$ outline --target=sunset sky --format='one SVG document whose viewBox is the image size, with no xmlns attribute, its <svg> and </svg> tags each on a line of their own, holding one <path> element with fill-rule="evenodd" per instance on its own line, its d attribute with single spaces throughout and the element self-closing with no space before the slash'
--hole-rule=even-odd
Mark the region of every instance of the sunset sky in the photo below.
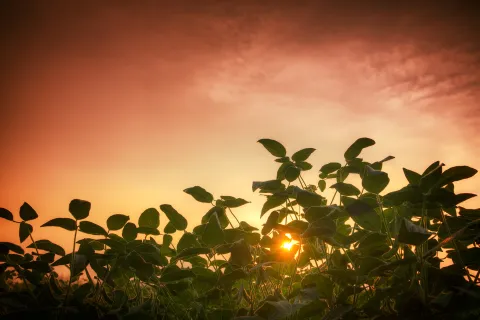
<svg viewBox="0 0 480 320">
<path fill-rule="evenodd" d="M 270 137 L 283 143 L 290 154 L 302 148 L 313 147 L 317 149 L 310 159 L 315 168 L 305 176 L 309 183 L 316 184 L 319 166 L 331 161 L 342 161 L 345 149 L 359 137 L 370 137 L 378 143 L 364 152 L 364 158 L 373 162 L 391 154 L 397 158 L 384 167 L 392 181 L 387 191 L 406 185 L 402 167 L 422 172 L 433 161 L 440 160 L 448 166 L 467 165 L 480 169 L 480 32 L 479 8 L 452 1 L 433 1 L 428 5 L 408 5 L 409 1 L 380 6 L 372 1 L 90 1 L 44 2 L 13 1 L 1 4 L 0 171 L 0 206 L 16 213 L 25 200 L 36 209 L 40 218 L 33 222 L 35 239 L 47 238 L 65 245 L 71 236 L 68 231 L 38 227 L 53 217 L 69 217 L 68 204 L 73 197 L 92 201 L 91 221 L 105 225 L 106 218 L 113 213 L 126 213 L 136 222 L 143 209 L 169 203 L 189 219 L 189 231 L 210 207 L 199 203 L 181 190 L 198 184 L 217 196 L 230 194 L 253 202 L 237 211 L 239 218 L 258 226 L 262 198 L 250 190 L 252 181 L 273 179 L 278 165 L 256 140 Z M 18 242 L 17 226 L 2 219 L 0 241 Z M 480 175 L 458 184 L 457 191 L 480 193 Z M 479 198 L 464 203 L 468 207 L 480 207 Z M 166 220 L 162 215 L 162 229 Z"/>
</svg>

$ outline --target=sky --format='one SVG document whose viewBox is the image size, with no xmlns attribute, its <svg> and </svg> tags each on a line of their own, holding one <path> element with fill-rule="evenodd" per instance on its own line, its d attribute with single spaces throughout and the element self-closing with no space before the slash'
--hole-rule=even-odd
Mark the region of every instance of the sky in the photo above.
<svg viewBox="0 0 480 320">
<path fill-rule="evenodd" d="M 36 209 L 40 217 L 32 223 L 36 240 L 47 238 L 62 245 L 70 243 L 72 235 L 66 231 L 39 226 L 54 217 L 68 217 L 68 203 L 75 198 L 92 201 L 91 221 L 104 225 L 107 217 L 115 213 L 129 214 L 134 223 L 145 208 L 170 204 L 189 219 L 189 230 L 199 222 L 210 205 L 197 203 L 181 190 L 197 184 L 217 196 L 228 195 L 245 198 L 253 203 L 236 210 L 238 218 L 258 226 L 263 198 L 251 191 L 251 181 L 273 180 L 278 165 L 256 140 L 270 137 L 283 143 L 290 154 L 302 148 L 311 147 L 318 149 L 310 158 L 314 168 L 305 175 L 306 181 L 315 185 L 319 168 L 328 161 L 342 161 L 344 151 L 359 137 L 370 137 L 378 143 L 364 152 L 364 160 L 377 161 L 389 155 L 397 157 L 384 167 L 392 180 L 386 192 L 406 185 L 402 167 L 421 172 L 432 162 L 439 160 L 448 166 L 465 165 L 480 168 L 478 125 L 480 120 L 480 20 L 476 19 L 479 8 L 466 1 L 403 2 L 383 4 L 379 1 L 226 1 L 193 1 L 89 1 L 49 2 L 19 1 L 3 2 L 0 12 L 1 33 L 0 74 L 0 206 L 9 209 L 18 217 L 18 211 L 24 200 Z M 19 242 L 17 225 L 1 219 L 2 241 Z M 480 176 L 458 184 L 457 191 L 476 193 L 480 186 Z M 480 199 L 471 199 L 464 206 L 475 208 L 480 206 Z"/>
</svg>

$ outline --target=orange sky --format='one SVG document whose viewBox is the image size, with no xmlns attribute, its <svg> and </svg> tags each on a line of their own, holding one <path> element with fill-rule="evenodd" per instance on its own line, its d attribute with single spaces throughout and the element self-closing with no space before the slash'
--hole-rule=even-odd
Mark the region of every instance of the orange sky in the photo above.
<svg viewBox="0 0 480 320">
<path fill-rule="evenodd" d="M 201 185 L 216 196 L 231 195 L 248 199 L 253 203 L 236 211 L 241 219 L 258 226 L 262 198 L 251 192 L 251 181 L 272 179 L 277 169 L 273 158 L 255 141 L 266 137 L 280 140 L 291 153 L 305 147 L 318 148 L 311 158 L 314 169 L 307 177 L 308 182 L 315 183 L 317 170 L 327 162 L 341 160 L 345 149 L 358 137 L 366 136 L 376 140 L 378 145 L 364 153 L 366 160 L 379 160 L 390 154 L 397 158 L 384 167 L 392 179 L 390 190 L 406 184 L 401 167 L 421 171 L 433 161 L 442 160 L 447 166 L 467 165 L 480 169 L 478 126 L 480 93 L 480 24 L 475 18 L 475 8 L 444 1 L 431 6 L 397 4 L 382 8 L 369 1 L 357 6 L 342 0 L 331 6 L 318 1 L 240 1 L 179 1 L 174 5 L 151 1 L 141 2 L 75 1 L 54 5 L 13 1 L 0 10 L 2 33 L 0 108 L 0 205 L 16 213 L 24 200 L 36 209 L 41 217 L 33 223 L 35 239 L 47 238 L 65 245 L 71 235 L 66 231 L 38 227 L 53 217 L 69 216 L 68 203 L 73 197 L 92 201 L 91 221 L 103 224 L 108 214 L 128 213 L 135 222 L 144 209 L 170 203 L 189 219 L 189 231 L 208 209 L 208 205 L 198 204 L 181 190 L 194 185 Z M 2 241 L 18 241 L 17 226 L 1 219 Z M 476 193 L 480 184 L 479 177 L 458 185 L 458 190 Z M 468 207 L 480 207 L 480 200 L 472 199 L 465 203 Z"/>
</svg>

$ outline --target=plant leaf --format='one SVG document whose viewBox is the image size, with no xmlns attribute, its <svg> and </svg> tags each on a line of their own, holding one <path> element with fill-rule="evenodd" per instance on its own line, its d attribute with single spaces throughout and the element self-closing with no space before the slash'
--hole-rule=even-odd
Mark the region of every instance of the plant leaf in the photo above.
<svg viewBox="0 0 480 320">
<path fill-rule="evenodd" d="M 107 220 L 107 227 L 108 229 L 113 231 L 122 229 L 129 220 L 130 218 L 129 216 L 121 214 L 113 214 L 115 215 L 111 215 Z"/>
<path fill-rule="evenodd" d="M 22 255 L 24 254 L 24 252 L 23 248 L 15 244 L 8 242 L 0 242 L 0 245 L 3 246 L 7 247 L 8 249 L 9 250 Z"/>
<path fill-rule="evenodd" d="M 38 215 L 34 209 L 26 202 L 24 202 L 22 206 L 20 208 L 20 216 L 22 220 L 27 221 L 36 219 L 38 216 Z"/>
<path fill-rule="evenodd" d="M 299 190 L 297 194 L 297 198 L 296 199 L 299 205 L 305 208 L 307 207 L 316 206 L 320 206 L 324 204 L 324 198 L 321 196 L 313 192 L 303 190 Z"/>
<path fill-rule="evenodd" d="M 268 195 L 267 199 L 262 208 L 260 218 L 266 213 L 270 210 L 279 206 L 283 204 L 287 199 L 287 197 L 279 195 L 274 195 L 276 194 L 269 196 Z"/>
<path fill-rule="evenodd" d="M 325 192 L 324 191 L 326 188 L 326 181 L 321 179 L 320 181 L 319 179 L 318 186 L 321 192 Z"/>
<path fill-rule="evenodd" d="M 438 187 L 442 187 L 450 183 L 461 180 L 466 179 L 467 179 L 473 176 L 478 172 L 476 169 L 466 166 L 456 166 L 448 169 L 443 172 L 441 177 L 439 183 Z"/>
<path fill-rule="evenodd" d="M 366 173 L 363 177 L 362 182 L 362 186 L 368 191 L 375 194 L 378 194 L 385 189 L 388 184 L 390 180 L 387 173 L 377 170 L 372 169 L 368 164 L 366 167 Z"/>
<path fill-rule="evenodd" d="M 209 254 L 211 253 L 211 249 L 203 247 L 199 247 L 195 248 L 191 247 L 192 248 L 186 248 L 181 251 L 172 259 L 175 261 L 193 256 L 199 255 L 202 254 Z"/>
<path fill-rule="evenodd" d="M 398 241 L 402 243 L 418 246 L 427 241 L 431 234 L 421 227 L 416 225 L 407 219 L 403 218 L 401 224 L 398 236 Z"/>
<path fill-rule="evenodd" d="M 70 202 L 69 207 L 69 211 L 76 220 L 81 220 L 86 218 L 90 215 L 89 214 L 91 207 L 91 203 L 87 201 L 83 200 L 75 199 Z"/>
<path fill-rule="evenodd" d="M 164 228 L 164 232 L 167 233 L 175 233 L 176 231 L 175 226 L 169 221 Z"/>
<path fill-rule="evenodd" d="M 3 218 L 10 221 L 13 221 L 13 214 L 8 210 L 4 208 L 0 208 L 0 218 Z"/>
<path fill-rule="evenodd" d="M 354 200 L 352 203 L 346 206 L 346 210 L 349 214 L 352 219 L 359 225 L 364 228 L 371 231 L 380 231 L 381 227 L 381 222 L 380 218 L 373 208 L 369 205 L 363 201 L 359 200 Z"/>
<path fill-rule="evenodd" d="M 277 141 L 270 139 L 261 139 L 257 141 L 262 144 L 273 156 L 281 158 L 286 156 L 286 150 L 284 146 L 280 143 Z"/>
<path fill-rule="evenodd" d="M 186 219 L 174 209 L 171 205 L 167 204 L 164 204 L 160 205 L 160 208 L 165 214 L 171 223 L 172 223 L 176 230 L 185 230 L 187 227 L 188 223 Z"/>
<path fill-rule="evenodd" d="M 153 208 L 147 208 L 140 216 L 138 222 L 139 227 L 144 227 L 156 229 L 159 227 L 160 223 L 160 215 L 157 209 Z"/>
<path fill-rule="evenodd" d="M 127 241 L 134 241 L 137 237 L 137 228 L 135 224 L 130 222 L 128 222 L 124 227 L 122 233 L 122 237 Z"/>
<path fill-rule="evenodd" d="M 33 243 L 32 243 L 26 248 L 38 248 L 38 249 L 54 253 L 60 256 L 65 256 L 65 250 L 60 246 L 48 240 L 38 240 Z"/>
<path fill-rule="evenodd" d="M 331 162 L 324 165 L 320 168 L 320 172 L 321 172 L 326 175 L 330 174 L 340 169 L 343 166 L 339 163 L 335 162 Z"/>
<path fill-rule="evenodd" d="M 74 231 L 76 228 L 76 221 L 70 218 L 55 218 L 51 220 L 42 225 L 41 227 L 45 227 L 50 226 L 59 227 L 70 231 Z"/>
<path fill-rule="evenodd" d="M 190 195 L 196 200 L 203 203 L 211 203 L 214 199 L 212 194 L 206 191 L 206 190 L 199 186 L 196 186 L 185 189 L 184 192 Z"/>
<path fill-rule="evenodd" d="M 334 188 L 339 193 L 342 195 L 347 196 L 357 196 L 360 194 L 360 190 L 358 188 L 351 184 L 342 182 L 338 182 L 330 187 L 330 188 Z"/>
<path fill-rule="evenodd" d="M 316 149 L 312 148 L 304 148 L 294 153 L 291 157 L 294 162 L 302 162 L 308 159 L 309 157 Z"/>
<path fill-rule="evenodd" d="M 29 236 L 33 231 L 33 227 L 29 224 L 23 221 L 20 224 L 19 229 L 19 233 L 20 243 L 23 243 Z"/>
<path fill-rule="evenodd" d="M 222 229 L 216 212 L 211 215 L 211 216 L 206 226 L 202 235 L 202 240 L 206 245 L 211 247 L 212 246 L 218 245 L 224 243 L 224 234 Z"/>
<path fill-rule="evenodd" d="M 87 221 L 81 221 L 79 225 L 79 231 L 89 234 L 93 235 L 97 235 L 108 236 L 108 234 L 106 230 L 102 227 L 94 223 Z"/>
<path fill-rule="evenodd" d="M 301 171 L 300 169 L 293 165 L 289 165 L 285 170 L 285 178 L 287 181 L 292 182 L 296 180 L 300 175 Z"/>
<path fill-rule="evenodd" d="M 421 175 L 415 172 L 405 168 L 403 168 L 403 171 L 406 178 L 409 183 L 413 185 L 417 185 L 420 183 Z"/>
<path fill-rule="evenodd" d="M 360 154 L 363 149 L 374 145 L 375 141 L 369 138 L 359 138 L 347 149 L 344 155 L 344 157 L 347 161 L 355 159 Z"/>
<path fill-rule="evenodd" d="M 221 201 L 222 206 L 230 208 L 236 208 L 244 205 L 251 202 L 245 200 L 241 198 L 237 198 L 229 196 L 221 196 L 222 202 Z"/>
</svg>

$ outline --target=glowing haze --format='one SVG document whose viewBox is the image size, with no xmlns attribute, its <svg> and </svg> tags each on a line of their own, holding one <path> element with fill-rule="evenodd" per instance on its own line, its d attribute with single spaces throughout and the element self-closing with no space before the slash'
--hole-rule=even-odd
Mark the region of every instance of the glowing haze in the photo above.
<svg viewBox="0 0 480 320">
<path fill-rule="evenodd" d="M 340 1 L 333 5 L 315 1 L 193 1 L 168 4 L 153 1 L 133 2 L 75 1 L 63 3 L 16 2 L 1 9 L 2 33 L 0 115 L 0 205 L 16 213 L 25 200 L 36 209 L 41 217 L 34 224 L 36 239 L 48 238 L 61 244 L 71 241 L 68 231 L 38 227 L 53 217 L 69 216 L 68 203 L 73 197 L 92 201 L 91 221 L 103 224 L 110 213 L 127 213 L 135 222 L 144 209 L 168 202 L 188 218 L 191 228 L 208 209 L 208 205 L 199 204 L 181 190 L 198 184 L 217 196 L 230 195 L 244 198 L 253 202 L 237 211 L 240 219 L 260 226 L 259 212 L 263 199 L 251 192 L 251 181 L 273 179 L 277 165 L 257 141 L 260 137 L 280 140 L 291 153 L 305 147 L 318 148 L 311 158 L 314 168 L 305 178 L 314 184 L 319 167 L 327 162 L 342 160 L 344 150 L 356 139 L 363 136 L 375 139 L 378 144 L 364 153 L 365 159 L 375 161 L 392 154 L 397 158 L 384 167 L 392 179 L 390 190 L 406 183 L 401 167 L 421 171 L 434 161 L 440 160 L 448 166 L 465 165 L 480 168 L 478 131 L 480 91 L 480 23 L 475 18 L 476 8 L 452 2 L 435 2 L 435 6 L 398 4 L 380 7 L 368 1 L 353 5 L 351 1 Z M 18 241 L 17 226 L 1 219 L 2 241 Z M 476 177 L 458 185 L 458 189 L 478 192 L 480 180 Z M 480 201 L 473 198 L 464 204 L 476 208 Z"/>
</svg>

